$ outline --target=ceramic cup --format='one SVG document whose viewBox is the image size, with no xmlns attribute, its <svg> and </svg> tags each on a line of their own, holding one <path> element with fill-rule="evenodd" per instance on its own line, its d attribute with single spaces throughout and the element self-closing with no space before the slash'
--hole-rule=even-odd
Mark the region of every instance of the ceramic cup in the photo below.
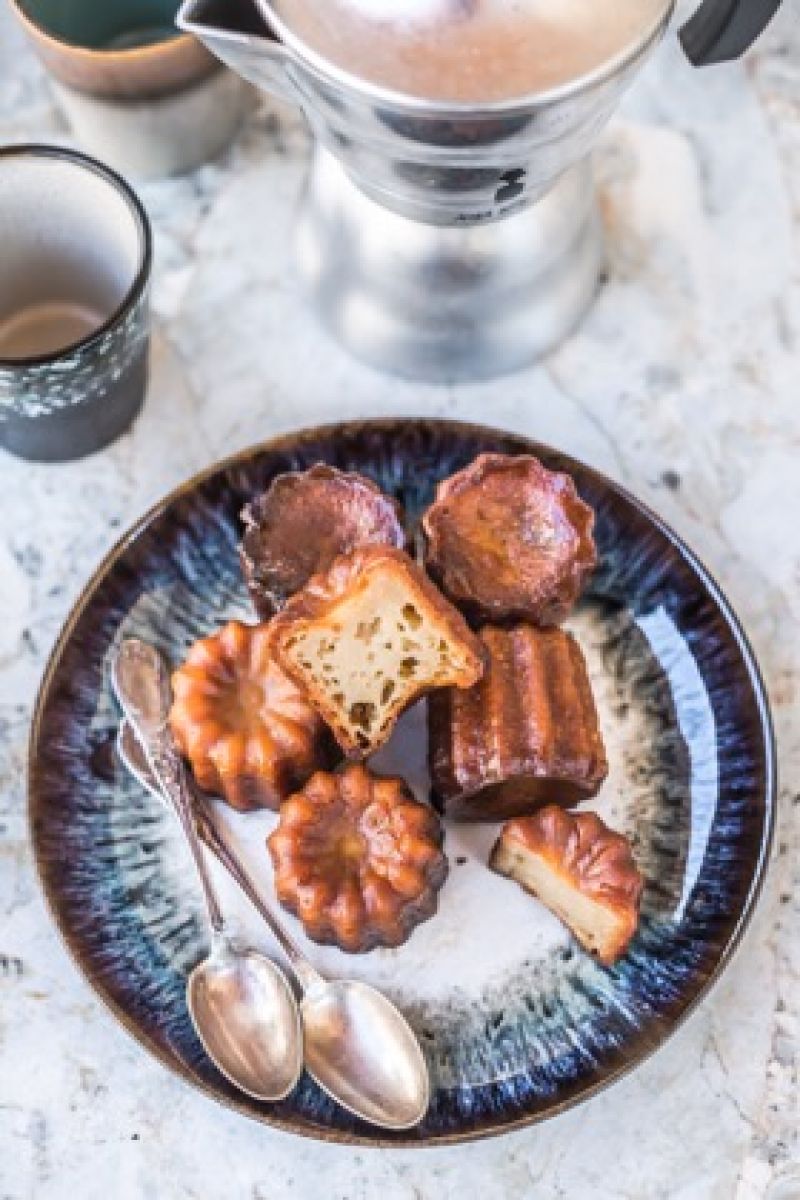
<svg viewBox="0 0 800 1200">
<path fill-rule="evenodd" d="M 129 186 L 107 167 L 83 155 L 57 147 L 31 145 L 0 149 L 0 447 L 27 459 L 52 462 L 82 457 L 110 443 L 128 428 L 141 408 L 147 384 L 149 336 L 149 285 L 152 257 L 152 237 L 146 212 Z"/>
<path fill-rule="evenodd" d="M 221 65 L 194 37 L 179 33 L 174 23 L 178 7 L 176 0 L 114 0 L 114 4 L 92 0 L 11 0 L 11 4 L 48 72 L 56 98 L 75 135 L 84 148 L 124 174 L 143 179 L 185 172 L 218 155 L 233 140 L 246 110 L 249 92 L 242 80 Z"/>
</svg>

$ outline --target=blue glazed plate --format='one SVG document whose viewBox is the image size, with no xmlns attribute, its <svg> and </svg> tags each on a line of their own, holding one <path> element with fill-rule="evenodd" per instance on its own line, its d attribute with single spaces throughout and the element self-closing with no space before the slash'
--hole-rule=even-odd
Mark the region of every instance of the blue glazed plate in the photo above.
<svg viewBox="0 0 800 1200">
<path fill-rule="evenodd" d="M 774 751 L 768 708 L 756 664 L 732 612 L 708 574 L 675 535 L 633 498 L 587 467 L 523 438 L 483 428 L 433 421 L 385 421 L 331 426 L 281 438 L 216 466 L 163 501 L 120 541 L 92 579 L 61 634 L 42 684 L 31 738 L 29 770 L 31 835 L 43 887 L 55 920 L 82 972 L 125 1027 L 162 1062 L 213 1097 L 259 1120 L 302 1135 L 351 1143 L 425 1146 L 504 1132 L 557 1114 L 613 1082 L 663 1043 L 719 976 L 737 943 L 755 904 L 770 849 L 775 803 Z M 549 466 L 570 472 L 596 512 L 600 567 L 571 624 L 587 655 L 610 761 L 609 779 L 591 807 L 629 836 L 646 879 L 641 928 L 626 958 L 610 971 L 583 954 L 546 910 L 484 865 L 497 828 L 449 826 L 446 847 L 452 867 L 437 916 L 418 929 L 404 948 L 353 957 L 306 943 L 310 957 L 323 971 L 365 977 L 400 1002 L 425 1047 L 433 1082 L 432 1107 L 419 1129 L 393 1136 L 371 1129 L 333 1105 L 306 1076 L 292 1097 L 276 1105 L 261 1104 L 235 1092 L 206 1059 L 188 1018 L 184 997 L 185 976 L 206 948 L 195 883 L 187 856 L 167 813 L 124 775 L 112 752 L 117 716 L 107 683 L 109 658 L 123 635 L 146 636 L 176 662 L 193 640 L 248 609 L 237 561 L 240 509 L 278 473 L 324 462 L 367 474 L 400 499 L 412 521 L 431 500 L 436 484 L 485 450 L 537 454 Z M 418 791 L 426 791 L 423 713 L 419 707 L 408 714 L 379 766 L 401 767 Z M 225 817 L 269 897 L 272 877 L 263 844 L 274 816 Z M 275 952 L 245 902 L 222 880 L 226 903 L 248 938 Z"/>
</svg>

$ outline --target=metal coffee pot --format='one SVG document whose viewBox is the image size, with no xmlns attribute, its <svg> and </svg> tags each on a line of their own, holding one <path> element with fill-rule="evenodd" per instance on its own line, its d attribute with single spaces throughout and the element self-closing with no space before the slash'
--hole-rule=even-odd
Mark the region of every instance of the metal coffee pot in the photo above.
<svg viewBox="0 0 800 1200">
<path fill-rule="evenodd" d="M 197 36 L 223 61 L 257 86 L 301 106 L 317 141 L 297 234 L 297 261 L 302 280 L 324 323 L 352 353 L 380 368 L 413 378 L 443 382 L 493 377 L 528 364 L 550 350 L 576 326 L 595 295 L 602 259 L 602 243 L 589 153 L 623 93 L 667 29 L 676 0 L 663 0 L 660 16 L 637 43 L 614 62 L 560 87 L 515 100 L 483 104 L 430 102 L 395 93 L 355 77 L 319 56 L 284 28 L 268 0 L 185 0 L 178 17 L 178 27 Z M 779 7 L 781 0 L 705 0 L 679 35 L 689 61 L 698 66 L 737 58 L 752 44 Z"/>
</svg>

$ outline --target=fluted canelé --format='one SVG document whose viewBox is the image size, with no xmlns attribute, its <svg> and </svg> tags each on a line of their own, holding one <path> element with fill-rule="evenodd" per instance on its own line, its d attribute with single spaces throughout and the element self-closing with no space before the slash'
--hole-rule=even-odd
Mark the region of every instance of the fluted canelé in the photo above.
<svg viewBox="0 0 800 1200">
<path fill-rule="evenodd" d="M 316 942 L 333 944 L 348 952 L 363 952 L 379 946 L 395 947 L 407 940 L 415 926 L 435 914 L 438 894 L 449 869 L 443 850 L 440 820 L 430 807 L 416 801 L 402 779 L 376 776 L 361 765 L 352 765 L 339 774 L 316 773 L 301 791 L 289 799 L 281 808 L 279 825 L 267 840 L 274 867 L 277 896 L 283 905 L 300 919 L 308 936 Z"/>
<path fill-rule="evenodd" d="M 183 665 L 172 676 L 174 700 L 170 718 L 171 729 L 179 749 L 186 757 L 201 789 L 218 794 L 239 811 L 277 807 L 319 767 L 331 765 L 335 757 L 332 740 L 316 711 L 271 656 L 267 625 L 249 626 L 233 620 L 217 633 L 194 643 Z"/>
<path fill-rule="evenodd" d="M 323 463 L 306 471 L 288 473 L 277 477 L 266 491 L 251 502 L 242 513 L 245 531 L 240 550 L 242 568 L 251 598 L 260 617 L 266 620 L 282 609 L 291 596 L 302 589 L 312 576 L 327 570 L 338 556 L 365 545 L 386 545 L 403 549 L 406 539 L 400 506 L 363 475 L 340 471 Z"/>
<path fill-rule="evenodd" d="M 572 476 L 549 470 L 533 455 L 481 454 L 471 464 L 439 485 L 435 501 L 423 516 L 427 568 L 448 597 L 475 623 L 503 624 L 521 620 L 545 626 L 563 622 L 577 600 L 598 559 L 593 536 L 595 518 L 593 510 L 579 498 Z"/>
<path fill-rule="evenodd" d="M 607 761 L 584 657 L 574 637 L 559 628 L 541 630 L 522 623 L 509 630 L 487 626 L 478 634 L 488 656 L 484 677 L 468 690 L 437 692 L 429 698 L 430 762 L 434 794 L 446 816 L 461 820 L 495 821 L 528 814 L 545 804 L 554 803 L 567 807 L 596 794 L 607 774 Z"/>
</svg>

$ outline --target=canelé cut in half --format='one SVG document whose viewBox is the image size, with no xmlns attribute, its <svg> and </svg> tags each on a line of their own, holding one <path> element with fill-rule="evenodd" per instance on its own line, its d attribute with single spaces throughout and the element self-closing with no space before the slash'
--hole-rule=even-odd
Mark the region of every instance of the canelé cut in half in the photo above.
<svg viewBox="0 0 800 1200">
<path fill-rule="evenodd" d="M 251 598 L 260 617 L 266 621 L 283 607 L 289 598 L 304 587 L 312 576 L 328 569 L 336 557 L 363 545 L 376 544 L 404 548 L 405 536 L 399 505 L 367 478 L 320 464 L 306 471 L 281 475 L 242 512 L 245 531 L 240 550 L 242 568 Z"/>
<path fill-rule="evenodd" d="M 624 955 L 637 929 L 643 881 L 626 838 L 608 828 L 598 816 L 590 812 L 569 813 L 556 806 L 549 806 L 532 816 L 511 821 L 504 828 L 492 852 L 490 864 L 493 870 L 515 881 L 525 890 L 536 897 L 566 925 L 583 947 L 609 967 Z"/>
<path fill-rule="evenodd" d="M 529 814 L 548 802 L 570 806 L 596 794 L 607 774 L 607 761 L 584 657 L 574 637 L 559 628 L 539 629 L 521 623 L 510 630 L 486 626 L 479 635 L 486 652 L 486 670 L 481 680 L 468 690 L 438 692 L 429 699 L 429 755 L 434 797 L 446 816 L 457 820 L 496 821 Z"/>
<path fill-rule="evenodd" d="M 546 469 L 535 457 L 482 454 L 467 468 L 440 484 L 434 502 L 422 519 L 426 542 L 426 567 L 448 597 L 476 624 L 525 620 L 537 625 L 557 625 L 570 613 L 596 563 L 593 510 L 579 498 L 572 477 Z"/>
<path fill-rule="evenodd" d="M 270 651 L 267 625 L 249 626 L 233 621 L 214 635 L 195 642 L 184 663 L 171 677 L 174 699 L 169 722 L 178 748 L 188 760 L 199 788 L 219 795 L 234 808 L 244 812 L 264 808 L 275 809 L 318 768 L 333 765 L 336 755 L 332 739 L 304 694 L 279 667 Z"/>
<path fill-rule="evenodd" d="M 435 913 L 440 889 L 449 869 L 441 849 L 442 832 L 438 816 L 427 806 L 416 801 L 401 778 L 380 778 L 359 765 L 351 765 L 339 774 L 318 773 L 282 806 L 279 824 L 267 841 L 275 872 L 275 887 L 280 902 L 300 919 L 308 936 L 316 942 L 333 944 L 350 953 L 364 952 L 379 946 L 395 947 L 406 941 L 415 927 Z"/>
<path fill-rule="evenodd" d="M 442 596 L 412 560 L 400 550 L 368 546 L 338 559 L 326 574 L 315 577 L 272 622 L 272 645 L 279 664 L 305 692 L 348 756 L 359 759 L 373 753 L 387 740 L 399 715 L 418 697 L 440 687 L 470 688 L 483 672 L 483 647 L 459 614 Z"/>
</svg>

